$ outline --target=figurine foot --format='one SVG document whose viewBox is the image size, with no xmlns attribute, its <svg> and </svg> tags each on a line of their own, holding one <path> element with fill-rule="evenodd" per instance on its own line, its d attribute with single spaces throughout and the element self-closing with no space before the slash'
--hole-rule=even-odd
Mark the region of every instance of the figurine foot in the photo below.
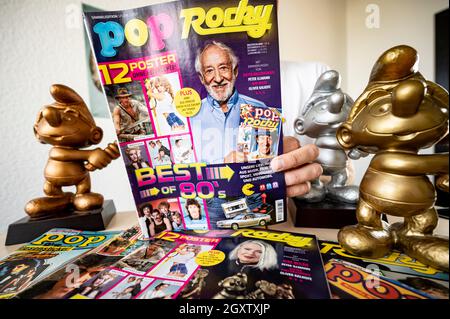
<svg viewBox="0 0 450 319">
<path fill-rule="evenodd" d="M 312 185 L 311 189 L 308 193 L 301 196 L 297 196 L 296 198 L 310 203 L 314 203 L 319 202 L 324 200 L 326 195 L 326 191 L 324 187 L 320 186 Z"/>
<path fill-rule="evenodd" d="M 431 236 L 401 236 L 398 241 L 398 247 L 406 254 L 416 259 L 424 264 L 428 265 L 440 270 L 448 272 L 449 270 L 449 243 L 448 239 Z"/>
<path fill-rule="evenodd" d="M 327 196 L 328 196 L 332 199 L 337 201 L 342 202 L 353 204 L 357 203 L 359 199 L 359 188 L 356 186 L 344 186 L 342 187 L 331 187 L 327 189 Z"/>
<path fill-rule="evenodd" d="M 448 239 L 432 236 L 430 231 L 427 235 L 410 229 L 403 223 L 396 223 L 390 226 L 390 231 L 395 241 L 396 248 L 402 251 L 406 254 L 425 264 L 444 271 L 449 271 L 449 244 Z"/>
<path fill-rule="evenodd" d="M 103 196 L 101 194 L 95 193 L 87 193 L 83 194 L 77 194 L 74 199 L 74 205 L 76 210 L 79 211 L 85 211 L 102 207 L 104 200 Z"/>
<path fill-rule="evenodd" d="M 436 209 L 433 207 L 420 214 L 410 217 L 406 217 L 403 222 L 393 224 L 389 227 L 391 232 L 395 238 L 399 237 L 408 236 L 419 236 L 432 235 L 434 230 L 437 226 L 439 218 Z"/>
<path fill-rule="evenodd" d="M 71 206 L 73 198 L 73 193 L 68 192 L 63 194 L 63 196 L 53 197 L 44 197 L 33 199 L 28 202 L 25 207 L 25 211 L 31 218 L 36 219 L 47 217 L 55 214 L 61 212 L 67 211 Z"/>
<path fill-rule="evenodd" d="M 344 249 L 353 254 L 359 256 L 371 258 L 379 258 L 384 256 L 392 249 L 394 242 L 392 237 L 386 229 L 376 229 L 367 227 L 360 225 L 355 225 L 351 226 L 347 226 L 341 229 L 338 234 L 338 241 Z"/>
</svg>

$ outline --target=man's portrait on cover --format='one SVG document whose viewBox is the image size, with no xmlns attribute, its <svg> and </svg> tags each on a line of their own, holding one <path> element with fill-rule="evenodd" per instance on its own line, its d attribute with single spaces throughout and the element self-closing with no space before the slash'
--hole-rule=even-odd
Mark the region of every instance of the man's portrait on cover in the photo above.
<svg viewBox="0 0 450 319">
<path fill-rule="evenodd" d="M 235 86 L 236 80 L 238 76 L 239 60 L 232 48 L 221 42 L 213 41 L 207 43 L 204 47 L 198 50 L 195 62 L 195 68 L 201 82 L 207 92 L 207 96 L 202 99 L 201 106 L 199 113 L 191 118 L 191 123 L 194 140 L 194 146 L 198 154 L 199 161 L 209 163 L 240 162 L 239 158 L 242 154 L 236 152 L 237 144 L 237 138 L 240 115 L 240 107 L 243 103 L 261 107 L 266 107 L 263 102 L 239 93 Z"/>
<path fill-rule="evenodd" d="M 277 134 L 277 132 L 272 132 L 268 130 L 262 129 L 258 129 L 260 130 L 255 130 L 254 135 L 254 140 L 251 145 L 254 145 L 254 150 L 248 154 L 248 161 L 263 159 L 267 159 L 272 158 L 277 155 L 274 151 L 274 141 L 278 140 L 273 136 Z"/>
</svg>

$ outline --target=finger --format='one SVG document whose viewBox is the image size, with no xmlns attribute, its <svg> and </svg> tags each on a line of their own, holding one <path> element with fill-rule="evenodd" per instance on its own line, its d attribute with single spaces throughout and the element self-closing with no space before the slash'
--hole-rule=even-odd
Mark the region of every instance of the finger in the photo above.
<svg viewBox="0 0 450 319">
<path fill-rule="evenodd" d="M 309 192 L 311 188 L 311 186 L 310 182 L 306 182 L 304 183 L 295 185 L 287 187 L 286 190 L 286 194 L 288 197 L 292 197 L 299 196 L 303 195 Z"/>
<path fill-rule="evenodd" d="M 315 163 L 313 164 L 309 164 L 299 168 L 285 172 L 285 177 L 286 185 L 291 186 L 307 182 L 317 178 L 324 172 L 320 164 Z"/>
<path fill-rule="evenodd" d="M 283 154 L 274 158 L 271 163 L 272 170 L 276 172 L 279 171 L 283 171 L 295 168 L 305 164 L 313 162 L 317 158 L 319 154 L 319 150 L 316 146 L 312 144 L 308 144 L 300 148 L 285 154 Z"/>
<path fill-rule="evenodd" d="M 283 153 L 287 153 L 297 149 L 300 148 L 301 145 L 298 139 L 292 136 L 287 136 L 283 138 Z"/>
</svg>

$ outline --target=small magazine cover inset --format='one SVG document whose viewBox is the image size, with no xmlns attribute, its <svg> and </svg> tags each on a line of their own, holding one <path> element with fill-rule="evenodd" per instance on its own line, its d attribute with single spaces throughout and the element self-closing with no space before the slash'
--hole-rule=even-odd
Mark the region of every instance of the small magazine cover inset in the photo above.
<svg viewBox="0 0 450 319">
<path fill-rule="evenodd" d="M 270 159 L 278 155 L 278 149 L 282 120 L 281 112 L 275 108 L 266 107 L 264 108 L 254 106 L 250 104 L 242 104 L 241 106 L 238 145 L 237 149 L 245 155 L 245 161 L 252 161 Z"/>
</svg>

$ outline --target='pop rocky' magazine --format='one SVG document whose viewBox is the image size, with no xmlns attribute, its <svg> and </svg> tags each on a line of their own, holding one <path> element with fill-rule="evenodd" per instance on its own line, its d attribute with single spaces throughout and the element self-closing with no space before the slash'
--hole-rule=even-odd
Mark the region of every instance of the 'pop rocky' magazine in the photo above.
<svg viewBox="0 0 450 319">
<path fill-rule="evenodd" d="M 189 231 L 180 232 L 164 231 L 149 240 L 141 240 L 140 229 L 136 226 L 125 231 L 89 254 L 72 263 L 68 268 L 59 270 L 17 296 L 17 298 L 34 299 L 58 298 L 63 299 L 330 299 L 330 293 L 316 237 L 312 235 L 256 229 Z M 79 269 L 77 278 L 69 280 L 75 276 L 66 269 Z"/>
<path fill-rule="evenodd" d="M 283 173 L 274 173 L 270 167 L 270 160 L 283 151 L 279 53 L 276 0 L 204 1 L 192 0 L 171 2 L 122 11 L 84 13 L 85 22 L 125 164 L 139 217 L 144 239 L 166 230 L 206 230 L 262 226 L 286 221 L 285 183 Z"/>
<path fill-rule="evenodd" d="M 34 240 L 22 246 L 12 253 L 0 260 L 0 299 L 5 299 L 12 298 L 18 293 L 38 282 L 56 270 L 92 251 L 104 244 L 120 233 L 119 231 L 98 232 L 90 231 L 83 231 L 68 229 L 56 228 L 46 232 Z"/>
</svg>

